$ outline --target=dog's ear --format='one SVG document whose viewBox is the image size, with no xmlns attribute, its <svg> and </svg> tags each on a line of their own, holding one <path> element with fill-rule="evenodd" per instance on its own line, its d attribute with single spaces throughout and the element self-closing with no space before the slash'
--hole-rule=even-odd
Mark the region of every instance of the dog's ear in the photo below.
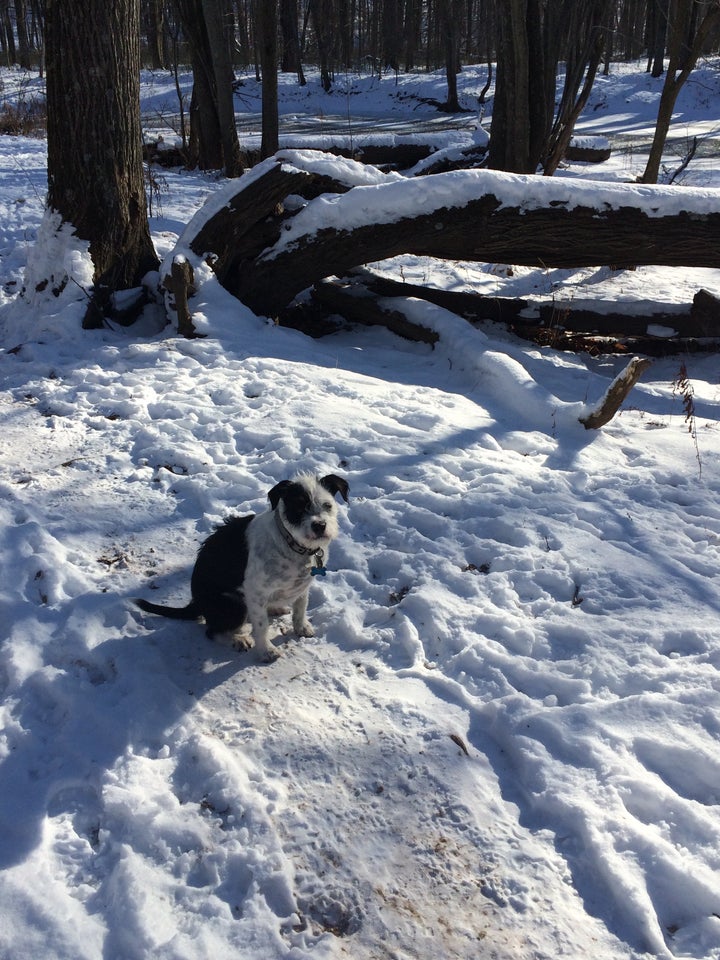
<svg viewBox="0 0 720 960">
<path fill-rule="evenodd" d="M 349 485 L 346 480 L 334 474 L 331 474 L 319 479 L 321 485 L 334 495 L 340 493 L 346 503 L 348 501 Z"/>
<path fill-rule="evenodd" d="M 291 485 L 291 481 L 287 480 L 283 480 L 271 489 L 268 494 L 268 498 L 270 501 L 272 509 L 276 509 L 280 500 L 284 494 Z"/>
</svg>

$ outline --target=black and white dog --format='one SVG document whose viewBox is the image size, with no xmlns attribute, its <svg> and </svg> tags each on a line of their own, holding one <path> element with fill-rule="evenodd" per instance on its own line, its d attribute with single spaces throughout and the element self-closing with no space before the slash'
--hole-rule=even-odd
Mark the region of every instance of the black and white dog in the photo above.
<svg viewBox="0 0 720 960">
<path fill-rule="evenodd" d="M 299 636 L 310 637 L 315 634 L 306 614 L 311 576 L 325 573 L 324 564 L 330 542 L 338 535 L 335 495 L 339 493 L 347 503 L 349 486 L 346 480 L 333 474 L 320 478 L 302 473 L 293 480 L 283 480 L 269 491 L 270 509 L 258 515 L 231 517 L 202 543 L 191 577 L 191 602 L 184 607 L 167 607 L 140 599 L 135 602 L 144 611 L 182 620 L 205 619 L 207 636 L 230 635 L 233 643 L 242 648 L 250 647 L 249 641 L 239 635 L 240 628 L 248 621 L 257 656 L 267 661 L 275 660 L 280 653 L 269 638 L 271 610 L 291 604 L 293 629 Z"/>
</svg>

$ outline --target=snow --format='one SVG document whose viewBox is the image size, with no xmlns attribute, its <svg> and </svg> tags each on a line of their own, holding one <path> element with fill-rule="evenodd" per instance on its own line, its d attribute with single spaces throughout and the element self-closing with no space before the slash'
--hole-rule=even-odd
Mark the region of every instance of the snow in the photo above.
<svg viewBox="0 0 720 960">
<path fill-rule="evenodd" d="M 152 312 L 138 329 L 80 331 L 90 264 L 83 244 L 43 214 L 45 155 L 41 140 L 0 139 L 0 450 L 1 637 L 0 660 L 0 957 L 58 960 L 399 958 L 720 958 L 720 581 L 720 388 L 714 355 L 656 360 L 610 425 L 587 432 L 576 418 L 603 395 L 627 358 L 564 354 L 519 342 L 499 327 L 475 328 L 439 307 L 410 300 L 404 310 L 442 335 L 436 348 L 401 341 L 382 330 L 348 329 L 316 342 L 257 317 L 222 290 L 206 266 L 191 306 L 203 339 L 181 340 Z M 184 603 L 196 547 L 227 514 L 262 511 L 271 485 L 300 470 L 341 473 L 352 488 L 324 579 L 312 586 L 309 612 L 318 636 L 299 641 L 281 617 L 283 657 L 271 666 L 208 642 L 200 625 L 145 616 L 130 601 L 140 595 Z M 402 257 L 376 267 L 397 278 L 502 296 L 606 298 L 626 303 L 687 304 L 700 286 L 720 294 L 720 273 L 710 270 L 541 270 Z M 593 134 L 649 125 L 660 81 L 619 66 L 599 87 L 580 128 Z M 230 189 L 209 175 L 163 170 L 165 190 L 151 225 L 159 254 L 167 257 L 207 196 L 222 206 Z M 412 92 L 433 85 L 425 78 L 357 82 L 364 112 L 414 118 Z M 716 73 L 707 68 L 677 101 L 687 123 L 717 124 Z M 551 189 L 594 177 L 583 189 L 592 196 L 644 159 L 636 150 L 596 168 L 573 163 Z M 714 160 L 692 162 L 672 196 L 717 200 Z M 316 76 L 305 93 L 283 83 L 285 113 L 320 103 Z M 483 86 L 483 71 L 461 73 L 465 98 Z M 681 363 L 687 367 L 694 419 L 682 406 Z M 161 98 L 163 77 L 144 77 L 144 91 Z M 334 176 L 357 176 L 354 164 L 332 160 Z M 51 267 L 60 286 L 34 289 Z"/>
<path fill-rule="evenodd" d="M 281 240 L 274 248 L 273 256 L 297 245 L 301 239 L 314 234 L 321 228 L 351 230 L 369 223 L 393 223 L 403 218 L 410 218 L 463 206 L 487 196 L 495 196 L 499 202 L 498 206 L 516 208 L 522 213 L 543 207 L 560 205 L 569 210 L 577 207 L 615 209 L 635 206 L 648 216 L 672 216 L 685 211 L 693 218 L 716 212 L 720 206 L 720 189 L 607 183 L 589 180 L 582 183 L 568 180 L 515 175 L 484 169 L 455 171 L 434 175 L 432 193 L 423 178 L 360 186 L 345 194 L 323 195 L 312 201 L 287 224 Z"/>
</svg>

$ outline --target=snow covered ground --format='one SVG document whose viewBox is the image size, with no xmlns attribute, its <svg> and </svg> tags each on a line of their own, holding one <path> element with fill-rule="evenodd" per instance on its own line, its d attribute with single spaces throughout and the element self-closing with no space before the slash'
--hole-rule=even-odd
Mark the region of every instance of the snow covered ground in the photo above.
<svg viewBox="0 0 720 960">
<path fill-rule="evenodd" d="M 64 263 L 80 283 L 90 273 L 83 247 L 67 235 L 38 241 L 46 183 L 43 141 L 0 137 L 0 632 L 0 958 L 61 960 L 237 960 L 378 960 L 720 957 L 720 389 L 716 356 L 674 357 L 654 363 L 614 421 L 597 433 L 583 430 L 577 412 L 600 397 L 625 360 L 558 353 L 518 342 L 499 328 L 476 329 L 436 307 L 416 303 L 407 309 L 442 333 L 435 349 L 362 328 L 314 342 L 255 316 L 208 279 L 192 306 L 207 339 L 181 340 L 151 316 L 142 329 L 82 332 L 80 287 L 18 297 L 25 273 Z M 312 585 L 310 610 L 317 638 L 297 640 L 281 618 L 283 657 L 269 666 L 206 641 L 202 627 L 145 616 L 130 601 L 138 595 L 184 603 L 196 547 L 225 515 L 265 509 L 268 488 L 295 471 L 307 469 L 346 475 L 352 491 L 323 583 Z M 707 270 L 557 271 L 400 258 L 384 267 L 393 276 L 509 296 L 566 294 L 687 304 L 700 286 L 720 294 L 720 272 Z M 637 68 L 619 67 L 601 81 L 580 127 L 585 134 L 630 135 L 649 128 L 661 86 Z M 357 114 L 400 121 L 435 115 L 414 96 L 444 96 L 439 76 L 357 81 L 351 98 Z M 162 256 L 220 181 L 196 173 L 163 170 L 151 228 Z M 717 130 L 720 118 L 716 65 L 699 72 L 677 105 L 683 129 Z M 641 172 L 643 155 L 618 151 L 599 169 L 576 164 L 562 175 L 620 181 Z M 304 91 L 283 83 L 283 116 L 333 114 L 314 77 Z M 683 183 L 705 189 L 720 183 L 717 157 L 710 152 L 685 170 Z M 156 109 L 169 78 L 147 75 L 145 104 Z M 678 380 L 685 362 L 695 411 L 688 423 Z M 482 69 L 461 75 L 467 103 L 484 82 Z M 6 96 L 28 78 L 3 73 Z"/>
</svg>

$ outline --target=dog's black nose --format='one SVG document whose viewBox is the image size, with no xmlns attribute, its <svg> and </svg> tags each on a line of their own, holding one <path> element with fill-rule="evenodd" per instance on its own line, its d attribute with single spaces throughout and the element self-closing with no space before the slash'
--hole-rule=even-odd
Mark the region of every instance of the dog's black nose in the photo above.
<svg viewBox="0 0 720 960">
<path fill-rule="evenodd" d="M 313 521 L 311 526 L 314 533 L 319 536 L 324 534 L 326 530 L 326 521 Z"/>
</svg>

